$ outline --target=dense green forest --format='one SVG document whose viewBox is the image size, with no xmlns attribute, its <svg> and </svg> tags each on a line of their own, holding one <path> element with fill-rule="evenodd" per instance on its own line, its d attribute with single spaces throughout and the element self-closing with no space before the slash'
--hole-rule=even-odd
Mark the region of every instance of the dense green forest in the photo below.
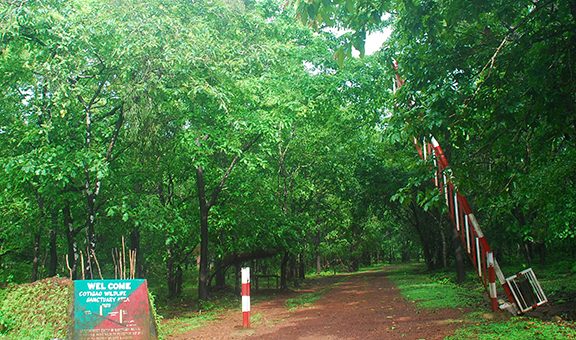
<svg viewBox="0 0 576 340">
<path fill-rule="evenodd" d="M 312 271 L 351 270 L 373 262 L 423 260 L 430 270 L 454 264 L 453 235 L 442 196 L 433 188 L 431 169 L 418 159 L 411 137 L 434 135 L 445 149 L 460 189 L 468 196 L 500 262 L 574 260 L 576 256 L 576 1 L 355 0 L 313 1 L 237 0 L 191 1 L 10 0 L 0 2 L 0 283 L 21 283 L 56 275 L 92 278 L 115 277 L 115 250 L 125 247 L 136 251 L 136 276 L 148 278 L 169 298 L 181 296 L 183 285 L 197 286 L 199 298 L 206 299 L 244 264 L 252 264 L 257 272 L 279 275 L 282 287 Z M 364 56 L 367 34 L 386 29 L 392 33 L 378 52 Z M 393 60 L 397 61 L 404 86 L 395 92 Z M 343 34 L 333 34 L 327 27 L 338 27 Z"/>
</svg>

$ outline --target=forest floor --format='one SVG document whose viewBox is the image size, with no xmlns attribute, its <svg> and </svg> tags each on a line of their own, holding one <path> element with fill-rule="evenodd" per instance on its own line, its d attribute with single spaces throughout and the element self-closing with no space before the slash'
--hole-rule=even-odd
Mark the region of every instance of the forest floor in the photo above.
<svg viewBox="0 0 576 340">
<path fill-rule="evenodd" d="M 312 286 L 278 295 L 271 299 L 253 304 L 251 311 L 251 326 L 248 330 L 241 327 L 242 315 L 239 309 L 225 312 L 203 326 L 182 334 L 170 336 L 169 339 L 225 339 L 248 338 L 271 339 L 441 339 L 450 335 L 465 322 L 463 309 L 420 309 L 412 302 L 405 299 L 387 276 L 386 270 L 376 270 L 351 274 L 344 274 L 315 280 Z M 313 303 L 289 307 L 291 302 L 299 296 L 315 296 L 318 300 Z"/>
</svg>

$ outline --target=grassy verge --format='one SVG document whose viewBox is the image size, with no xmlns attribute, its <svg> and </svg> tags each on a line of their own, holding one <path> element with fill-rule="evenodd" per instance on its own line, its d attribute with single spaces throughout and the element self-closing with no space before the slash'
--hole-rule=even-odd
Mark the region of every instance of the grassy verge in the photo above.
<svg viewBox="0 0 576 340">
<path fill-rule="evenodd" d="M 326 288 L 319 289 L 315 291 L 307 293 L 302 293 L 296 297 L 287 299 L 285 303 L 289 310 L 294 310 L 301 307 L 305 307 L 311 305 L 318 300 L 332 288 L 330 287 L 324 287 Z"/>
<path fill-rule="evenodd" d="M 426 272 L 423 264 L 409 264 L 387 267 L 388 276 L 400 290 L 402 295 L 408 300 L 415 302 L 421 308 L 463 308 L 467 310 L 465 326 L 457 330 L 454 335 L 448 338 L 453 340 L 468 339 L 576 339 L 576 323 L 572 321 L 567 321 L 557 318 L 553 321 L 545 321 L 530 316 L 518 317 L 511 317 L 504 312 L 495 314 L 489 312 L 489 308 L 483 287 L 473 273 L 469 273 L 463 285 L 457 285 L 454 281 L 454 274 L 450 272 Z M 552 300 L 556 297 L 576 292 L 576 274 L 572 272 L 570 264 L 559 263 L 546 267 L 538 267 L 534 269 L 544 290 Z M 503 268 L 505 273 L 514 273 L 523 269 L 521 265 L 511 265 Z"/>
<path fill-rule="evenodd" d="M 467 316 L 471 323 L 463 328 L 457 330 L 454 335 L 446 338 L 452 340 L 457 340 L 480 339 L 484 340 L 501 339 L 576 339 L 576 331 L 573 323 L 560 321 L 561 322 L 550 322 L 528 317 L 514 317 L 507 320 L 495 321 L 488 321 L 479 316 L 472 314 Z"/>
<path fill-rule="evenodd" d="M 160 331 L 159 332 L 162 338 L 172 336 L 180 335 L 192 330 L 192 329 L 200 327 L 213 320 L 218 316 L 219 312 L 220 311 L 214 310 L 212 311 L 202 312 L 184 311 L 176 317 L 172 318 L 166 318 L 160 327 Z"/>
<path fill-rule="evenodd" d="M 319 274 L 310 275 L 305 281 L 300 284 L 300 287 L 305 290 L 312 290 L 309 292 L 301 292 L 295 297 L 287 299 L 285 303 L 290 311 L 303 307 L 309 306 L 313 304 L 327 293 L 336 285 L 343 281 L 348 276 L 341 274 L 325 273 L 323 272 Z"/>
<path fill-rule="evenodd" d="M 409 264 L 405 265 L 390 266 L 387 270 L 388 276 L 400 290 L 402 295 L 408 300 L 414 302 L 418 306 L 422 308 L 476 308 L 483 303 L 483 298 L 484 290 L 473 277 L 473 275 L 468 276 L 464 285 L 457 285 L 453 280 L 453 274 L 449 272 L 436 272 L 432 273 L 426 272 L 423 264 Z"/>
<path fill-rule="evenodd" d="M 202 302 L 199 309 L 195 302 L 189 304 L 181 302 L 177 304 L 164 305 L 159 308 L 159 312 L 163 317 L 163 322 L 161 323 L 159 332 L 162 338 L 172 336 L 183 334 L 195 328 L 201 327 L 207 323 L 216 319 L 221 314 L 226 311 L 236 307 L 240 304 L 240 297 L 230 294 L 224 294 L 212 300 Z"/>
</svg>

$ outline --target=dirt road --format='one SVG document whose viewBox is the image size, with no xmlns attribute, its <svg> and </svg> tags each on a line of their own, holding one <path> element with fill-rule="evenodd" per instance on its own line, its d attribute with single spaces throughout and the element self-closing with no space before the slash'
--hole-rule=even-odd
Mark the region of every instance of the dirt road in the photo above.
<svg viewBox="0 0 576 340">
<path fill-rule="evenodd" d="M 321 340 L 336 339 L 441 339 L 453 333 L 461 324 L 462 311 L 452 309 L 438 310 L 418 310 L 413 303 L 404 299 L 382 271 L 347 275 L 341 282 L 333 284 L 329 292 L 311 306 L 289 311 L 285 305 L 285 297 L 252 305 L 252 327 L 246 330 L 241 328 L 241 312 L 231 312 L 224 315 L 219 319 L 203 327 L 171 339 L 232 339 L 243 338 L 266 339 L 317 339 Z"/>
</svg>

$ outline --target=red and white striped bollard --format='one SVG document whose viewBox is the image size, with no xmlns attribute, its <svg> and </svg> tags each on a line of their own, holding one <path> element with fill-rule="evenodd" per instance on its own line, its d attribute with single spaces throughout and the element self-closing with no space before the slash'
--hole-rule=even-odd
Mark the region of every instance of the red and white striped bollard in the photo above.
<svg viewBox="0 0 576 340">
<path fill-rule="evenodd" d="M 242 301 L 243 323 L 243 328 L 249 328 L 250 326 L 250 267 L 241 268 L 242 297 Z"/>
</svg>

